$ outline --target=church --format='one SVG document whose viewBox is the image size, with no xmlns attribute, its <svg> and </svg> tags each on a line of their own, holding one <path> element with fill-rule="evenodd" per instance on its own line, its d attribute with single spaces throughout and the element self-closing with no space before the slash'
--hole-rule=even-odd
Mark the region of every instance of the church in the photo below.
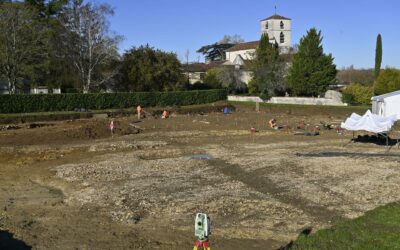
<svg viewBox="0 0 400 250">
<path fill-rule="evenodd" d="M 274 15 L 269 17 L 261 20 L 261 34 L 268 34 L 271 43 L 277 43 L 280 49 L 280 54 L 286 54 L 290 52 L 291 42 L 291 19 L 289 18 L 278 15 Z M 238 62 L 241 60 L 249 60 L 253 59 L 256 50 L 259 44 L 259 41 L 254 41 L 250 42 L 240 43 L 230 48 L 225 51 L 225 56 L 226 60 L 232 63 Z"/>
<path fill-rule="evenodd" d="M 233 67 L 239 72 L 240 80 L 247 84 L 252 78 L 252 72 L 246 69 L 245 62 L 253 59 L 260 40 L 247 42 L 239 43 L 222 52 L 221 50 L 221 57 L 226 60 L 201 63 L 195 63 L 187 65 L 184 65 L 183 70 L 188 77 L 191 84 L 202 82 L 207 70 L 218 67 Z M 276 43 L 279 47 L 281 55 L 285 61 L 290 61 L 291 55 L 290 56 L 291 48 L 291 19 L 276 14 L 260 21 L 261 28 L 260 32 L 260 36 L 267 33 L 271 43 Z"/>
</svg>

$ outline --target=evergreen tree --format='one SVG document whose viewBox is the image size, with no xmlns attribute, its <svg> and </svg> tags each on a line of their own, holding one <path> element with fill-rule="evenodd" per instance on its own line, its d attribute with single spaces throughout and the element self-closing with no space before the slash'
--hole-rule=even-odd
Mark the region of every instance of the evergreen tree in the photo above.
<svg viewBox="0 0 400 250">
<path fill-rule="evenodd" d="M 377 39 L 376 46 L 375 63 L 375 79 L 377 79 L 379 75 L 381 67 L 382 57 L 382 39 L 381 34 L 378 34 Z"/>
<path fill-rule="evenodd" d="M 289 71 L 288 80 L 291 92 L 296 96 L 317 96 L 324 93 L 329 85 L 335 82 L 337 70 L 335 64 L 333 64 L 333 58 L 331 54 L 327 55 L 323 52 L 321 31 L 317 32 L 316 28 L 311 28 L 307 33 L 300 41 L 298 53 L 294 57 L 292 66 Z"/>
<path fill-rule="evenodd" d="M 254 73 L 254 77 L 252 81 L 252 85 L 259 91 L 263 99 L 267 99 L 272 96 L 280 93 L 284 91 L 285 87 L 283 75 L 284 71 L 284 65 L 279 56 L 279 48 L 277 43 L 271 44 L 269 40 L 268 34 L 262 34 L 259 45 L 255 53 L 255 59 L 251 61 L 249 66 Z"/>
</svg>

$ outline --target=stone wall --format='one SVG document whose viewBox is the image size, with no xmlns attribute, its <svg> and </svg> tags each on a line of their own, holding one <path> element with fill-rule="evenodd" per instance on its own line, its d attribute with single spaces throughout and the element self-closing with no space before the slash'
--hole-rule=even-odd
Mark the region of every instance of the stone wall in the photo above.
<svg viewBox="0 0 400 250">
<path fill-rule="evenodd" d="M 228 101 L 246 102 L 263 102 L 263 101 L 260 97 L 256 96 L 228 96 Z"/>
<path fill-rule="evenodd" d="M 339 106 L 348 106 L 341 101 L 341 93 L 336 91 L 328 90 L 325 95 L 325 98 L 303 97 L 272 97 L 267 103 L 280 104 L 286 104 L 307 105 L 316 105 Z M 228 101 L 249 102 L 263 102 L 262 98 L 255 96 L 228 96 Z"/>
<path fill-rule="evenodd" d="M 268 102 L 268 103 L 281 104 L 287 104 L 308 105 L 318 105 L 339 106 L 347 106 L 347 104 L 345 104 L 340 101 L 333 99 L 323 98 L 319 98 L 299 97 L 272 97 Z"/>
</svg>

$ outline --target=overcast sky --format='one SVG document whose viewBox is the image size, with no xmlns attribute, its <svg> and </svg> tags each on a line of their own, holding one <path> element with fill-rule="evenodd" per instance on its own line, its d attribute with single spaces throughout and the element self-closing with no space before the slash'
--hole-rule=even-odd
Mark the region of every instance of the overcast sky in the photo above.
<svg viewBox="0 0 400 250">
<path fill-rule="evenodd" d="M 333 54 L 338 68 L 353 65 L 357 68 L 370 68 L 374 66 L 376 36 L 381 32 L 383 40 L 383 66 L 400 67 L 400 1 L 396 0 L 263 0 L 251 0 L 247 1 L 239 0 L 96 0 L 97 3 L 106 2 L 115 8 L 115 16 L 111 18 L 111 29 L 126 38 L 121 45 L 121 52 L 132 47 L 147 44 L 163 50 L 176 52 L 179 58 L 183 60 L 186 50 L 190 51 L 191 60 L 197 60 L 199 55 L 195 52 L 203 45 L 214 43 L 226 35 L 240 34 L 245 41 L 253 41 L 260 39 L 260 20 L 274 14 L 274 6 L 276 5 L 278 14 L 292 19 L 292 45 L 297 43 L 310 27 L 315 27 L 322 31 L 325 52 Z"/>
</svg>

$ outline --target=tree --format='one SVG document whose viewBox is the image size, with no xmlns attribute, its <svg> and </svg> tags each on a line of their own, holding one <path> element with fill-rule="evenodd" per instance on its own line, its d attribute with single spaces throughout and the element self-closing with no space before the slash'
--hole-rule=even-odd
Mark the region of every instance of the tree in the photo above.
<svg viewBox="0 0 400 250">
<path fill-rule="evenodd" d="M 126 91 L 158 91 L 179 90 L 184 88 L 186 82 L 185 77 L 181 69 L 181 64 L 178 59 L 176 54 L 154 49 L 148 45 L 137 48 L 133 48 L 127 51 L 123 56 L 121 70 L 121 77 L 119 81 L 119 89 Z"/>
<path fill-rule="evenodd" d="M 49 1 L 43 0 L 24 0 L 24 2 L 34 8 L 39 17 L 49 19 L 49 18 L 54 17 L 68 4 L 69 0 L 47 0 Z"/>
<path fill-rule="evenodd" d="M 251 85 L 251 92 L 258 91 L 263 99 L 267 99 L 272 96 L 283 92 L 286 88 L 284 81 L 284 63 L 281 59 L 279 55 L 279 48 L 277 43 L 271 44 L 269 40 L 268 34 L 264 33 L 261 37 L 259 45 L 255 53 L 255 59 L 249 62 L 249 66 L 252 70 L 254 75 Z"/>
<path fill-rule="evenodd" d="M 65 13 L 63 18 L 65 30 L 65 37 L 63 45 L 66 49 L 65 53 L 69 55 L 79 76 L 81 88 L 84 93 L 88 93 L 92 87 L 100 85 L 108 79 L 98 74 L 93 74 L 100 68 L 108 63 L 118 57 L 117 47 L 122 38 L 109 32 L 109 25 L 107 17 L 114 14 L 110 6 L 105 4 L 97 5 L 93 5 L 90 3 L 83 4 L 83 0 L 73 0 L 71 5 Z"/>
<path fill-rule="evenodd" d="M 379 75 L 381 69 L 382 57 L 382 39 L 381 34 L 378 34 L 377 39 L 376 46 L 375 63 L 375 79 L 377 79 Z"/>
<path fill-rule="evenodd" d="M 220 44 L 236 44 L 244 42 L 244 41 L 240 35 L 234 34 L 236 35 L 224 35 L 224 37 L 217 43 Z"/>
<path fill-rule="evenodd" d="M 206 45 L 197 50 L 197 53 L 200 53 L 204 55 L 207 61 L 212 61 L 210 62 L 217 61 L 221 61 L 225 60 L 225 50 L 226 50 L 234 46 L 236 44 L 230 43 L 226 44 L 214 43 L 215 44 L 207 45 Z"/>
<path fill-rule="evenodd" d="M 229 93 L 234 93 L 234 94 L 238 93 L 242 93 L 246 90 L 247 86 L 246 85 L 241 79 L 241 72 L 232 67 L 223 67 L 220 71 L 218 75 L 218 79 L 221 84 L 222 87 L 227 89 Z"/>
<path fill-rule="evenodd" d="M 374 75 L 374 70 L 372 69 L 356 69 L 352 66 L 349 67 L 345 68 L 344 68 L 338 71 L 337 75 L 337 79 L 338 83 L 347 85 L 353 83 L 358 83 L 365 86 L 372 86 L 375 80 Z"/>
<path fill-rule="evenodd" d="M 316 96 L 324 93 L 330 84 L 335 82 L 337 70 L 336 71 L 336 66 L 333 62 L 332 54 L 326 55 L 323 51 L 321 31 L 318 32 L 314 27 L 308 31 L 306 36 L 302 37 L 300 41 L 298 53 L 294 55 L 292 67 L 289 69 L 288 81 L 290 89 L 293 95 L 298 96 Z"/>
<path fill-rule="evenodd" d="M 205 84 L 214 89 L 220 89 L 222 85 L 220 80 L 219 77 L 220 73 L 221 75 L 221 70 L 218 68 L 210 68 L 206 73 L 204 79 L 204 84 Z"/>
<path fill-rule="evenodd" d="M 23 79 L 32 72 L 33 68 L 44 60 L 43 59 L 46 45 L 45 38 L 46 27 L 36 20 L 37 13 L 35 13 L 33 9 L 28 8 L 24 3 L 17 2 L 13 3 L 3 3 L 0 9 L 0 70 L 3 76 L 7 79 L 9 92 L 12 94 L 16 92 L 17 84 L 19 79 Z"/>
<path fill-rule="evenodd" d="M 59 48 L 65 41 L 65 29 L 63 25 L 62 18 L 69 6 L 69 0 L 25 0 L 25 5 L 34 10 L 37 16 L 35 20 L 45 27 L 45 39 L 46 45 L 43 49 L 43 56 L 39 62 L 35 63 L 29 75 L 25 76 L 30 80 L 31 85 L 44 85 L 48 87 L 62 87 L 64 90 L 73 86 L 78 87 L 79 80 L 76 76 L 76 71 L 74 73 L 73 62 L 68 55 L 70 55 Z"/>
<path fill-rule="evenodd" d="M 241 37 L 240 35 L 235 35 L 231 36 L 227 35 L 224 35 L 224 36 L 220 41 L 213 44 L 203 46 L 196 52 L 203 54 L 208 61 L 223 61 L 226 59 L 225 56 L 225 50 L 226 50 L 232 47 L 236 44 L 240 43 L 244 41 Z"/>
<path fill-rule="evenodd" d="M 386 69 L 381 71 L 375 83 L 374 88 L 375 94 L 379 95 L 395 91 L 400 90 L 400 70 L 389 68 Z"/>
</svg>

